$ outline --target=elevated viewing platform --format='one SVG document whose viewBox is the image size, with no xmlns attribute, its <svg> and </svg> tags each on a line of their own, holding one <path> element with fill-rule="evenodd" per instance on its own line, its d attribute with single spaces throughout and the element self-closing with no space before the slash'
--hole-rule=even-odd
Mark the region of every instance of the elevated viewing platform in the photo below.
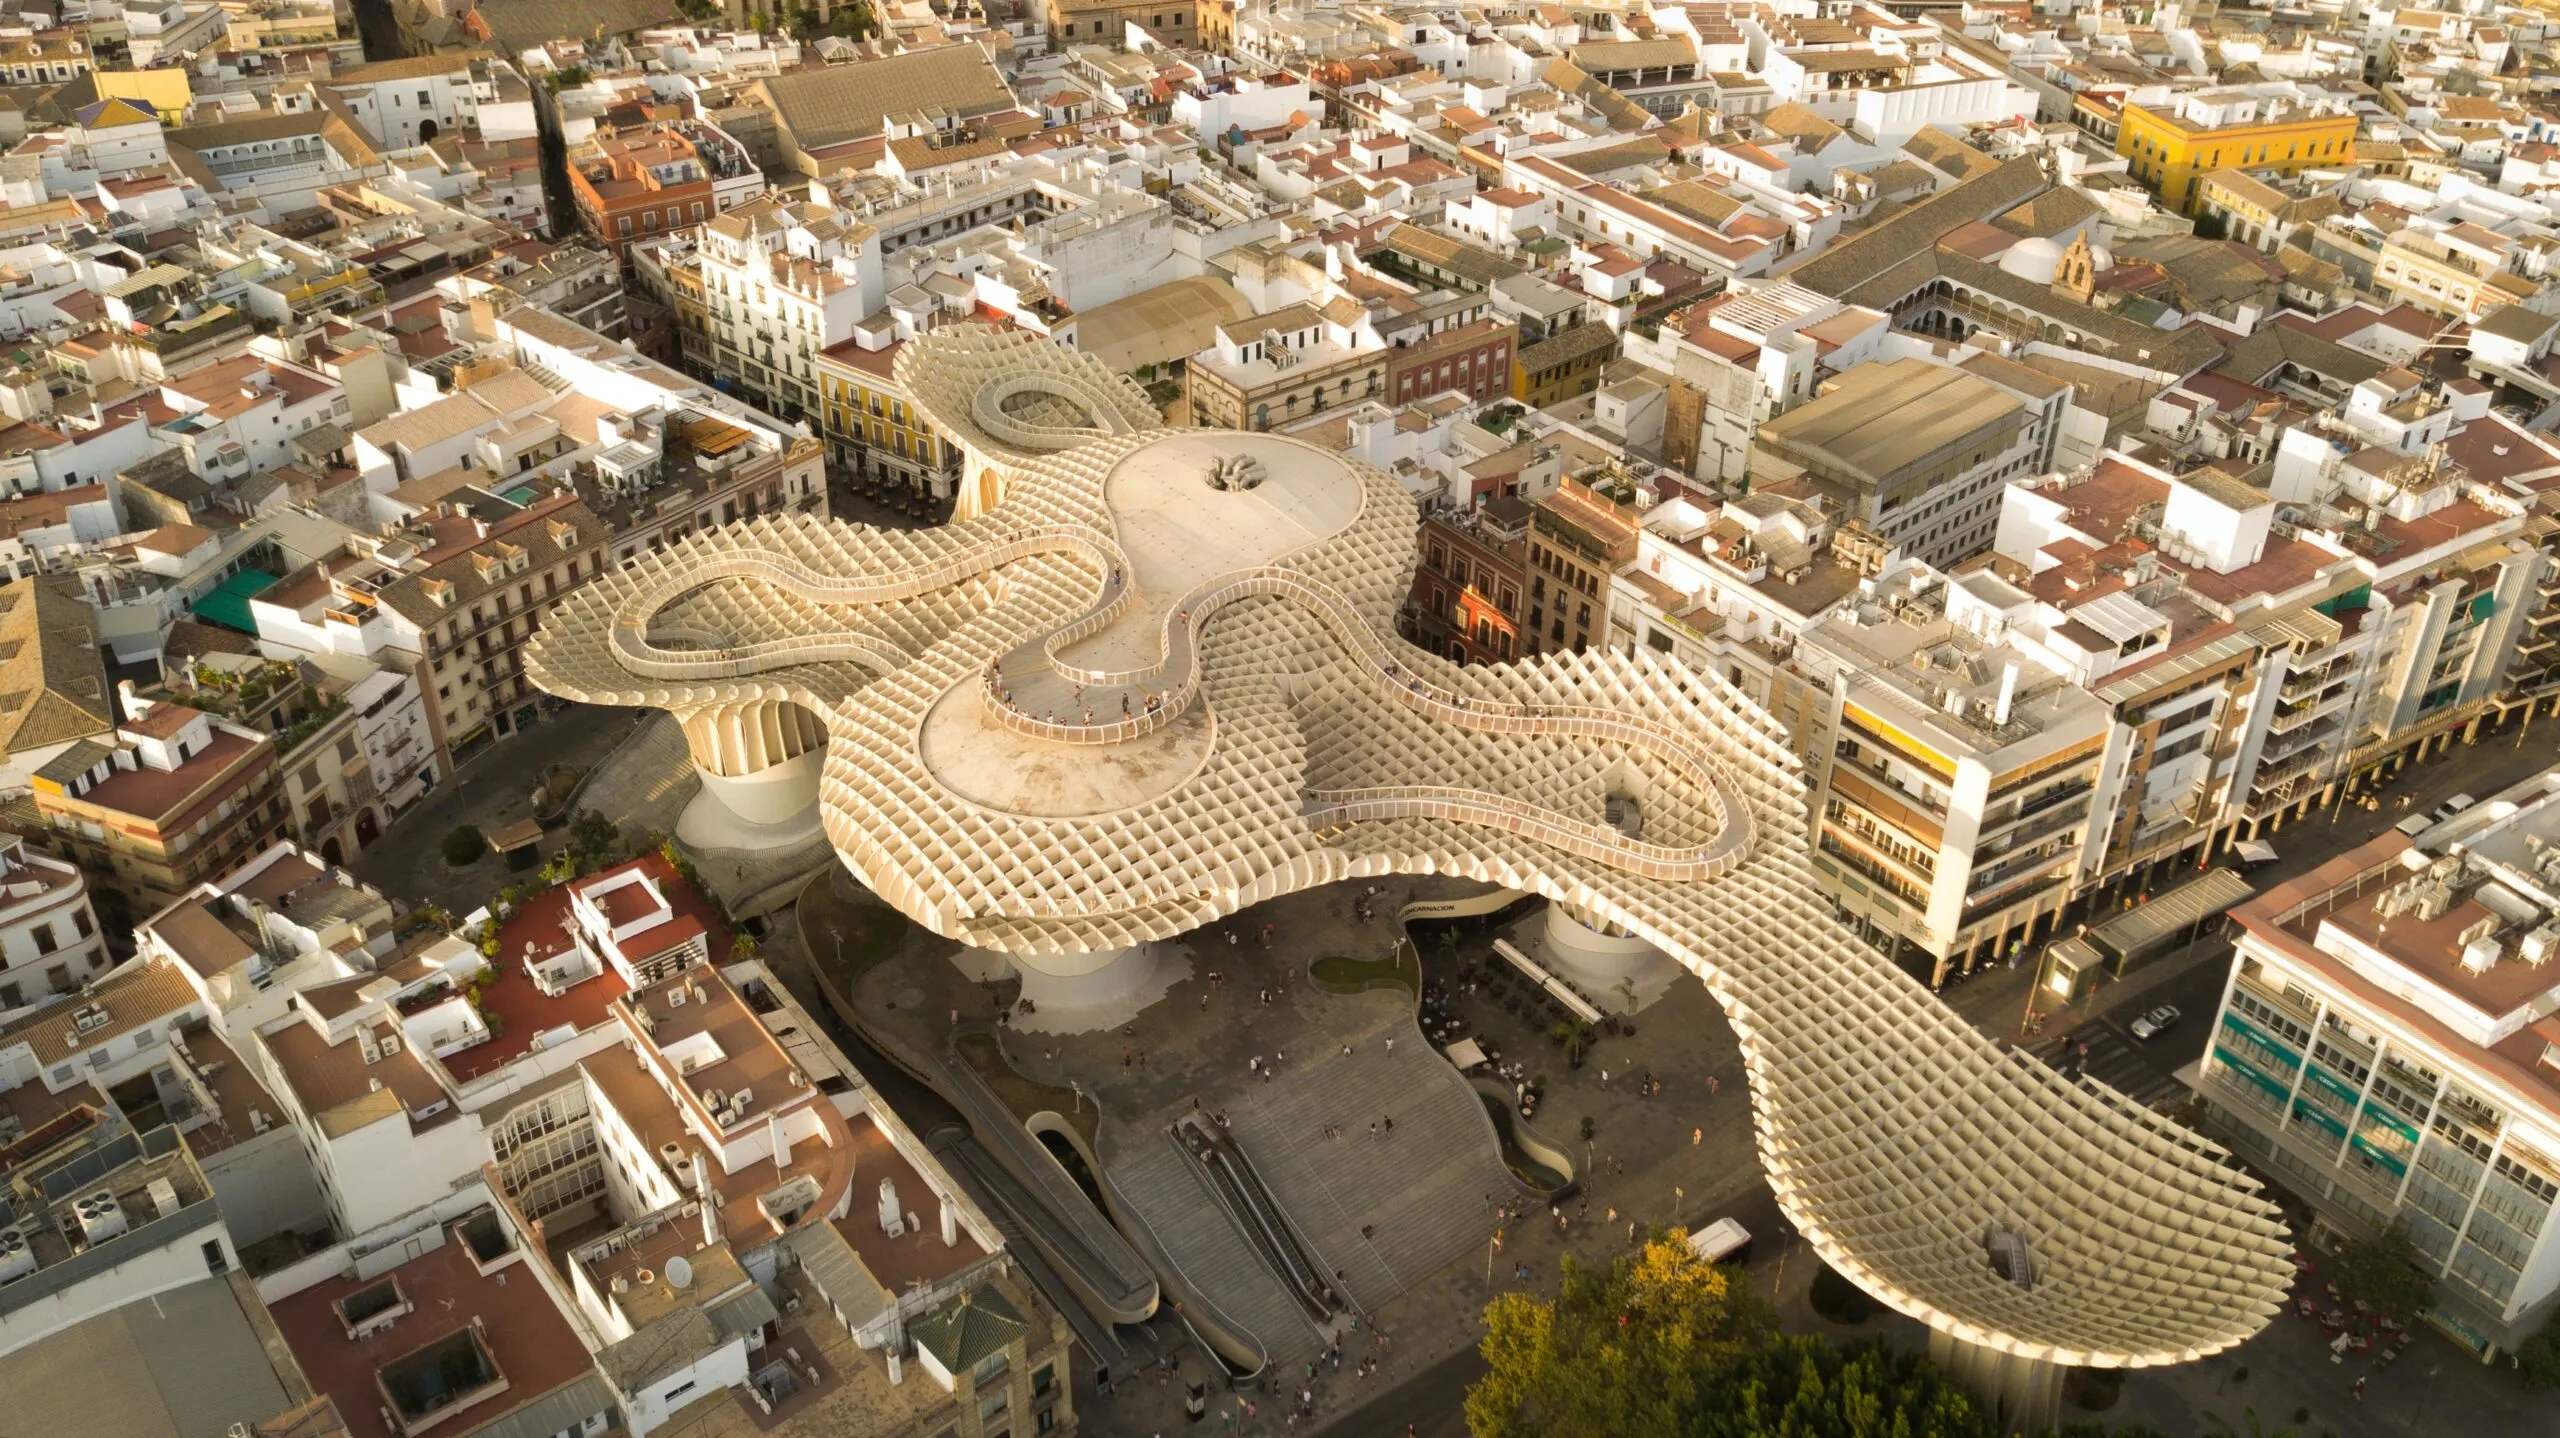
<svg viewBox="0 0 2560 1438">
<path fill-rule="evenodd" d="M 1801 777 L 1778 726 L 1732 687 L 1651 653 L 1592 652 L 1463 669 L 1393 637 L 1413 558 L 1414 505 L 1392 476 L 1283 436 L 1146 427 L 1138 392 L 1032 337 L 952 327 L 913 342 L 898 365 L 936 429 L 964 436 L 987 505 L 938 530 L 890 533 L 787 514 L 680 541 L 568 596 L 527 654 L 528 673 L 564 698 L 692 712 L 736 703 L 792 705 L 824 726 L 818 813 L 843 862 L 874 892 L 925 927 L 979 949 L 989 970 L 1091 982 L 1139 944 L 1183 935 L 1264 899 L 1339 880 L 1400 873 L 1455 875 L 1548 896 L 1596 932 L 1660 949 L 1706 983 L 1739 1035 L 1765 1168 L 1784 1212 L 1832 1267 L 1945 1337 L 2019 1363 L 2136 1366 L 2184 1361 L 2234 1346 L 2267 1323 L 2292 1277 L 2288 1241 L 2270 1202 L 2212 1146 L 2164 1118 L 2090 1093 L 1982 1036 L 1837 923 L 1809 873 Z"/>
</svg>

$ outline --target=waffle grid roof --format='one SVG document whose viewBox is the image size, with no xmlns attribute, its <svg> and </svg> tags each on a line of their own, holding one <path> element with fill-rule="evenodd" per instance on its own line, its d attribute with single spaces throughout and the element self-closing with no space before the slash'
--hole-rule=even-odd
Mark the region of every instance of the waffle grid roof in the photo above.
<svg viewBox="0 0 2560 1438">
<path fill-rule="evenodd" d="M 1700 975 L 1741 1035 L 1760 1148 L 1783 1209 L 1828 1262 L 1894 1307 L 1960 1339 L 2037 1360 L 2133 1366 L 2189 1360 L 2238 1344 L 2268 1322 L 2290 1280 L 2289 1243 L 2272 1208 L 2214 1145 L 2094 1087 L 2081 1088 L 1973 1031 L 1895 966 L 1842 931 L 1811 881 L 1800 777 L 1774 723 L 1728 685 L 1645 654 L 1593 653 L 1463 669 L 1395 641 L 1391 622 L 1412 565 L 1413 506 L 1390 477 L 1342 459 L 1363 490 L 1356 519 L 1196 603 L 1165 654 L 1210 728 L 1199 767 L 1116 811 L 1061 817 L 1010 811 L 960 795 L 924 761 L 920 736 L 932 709 L 1042 638 L 1108 609 L 1123 554 L 1104 482 L 1115 466 L 1166 436 L 1109 422 L 1071 448 L 998 457 L 1005 497 L 984 517 L 929 532 L 885 532 L 789 514 L 686 540 L 571 595 L 527 655 L 536 682 L 568 698 L 678 710 L 785 699 L 820 715 L 830 735 L 819 794 L 826 829 L 845 861 L 885 898 L 937 932 L 1025 957 L 1106 950 L 1186 932 L 1263 899 L 1325 882 L 1396 873 L 1447 873 L 1537 892 L 1643 936 Z M 972 351 L 925 358 L 945 376 L 917 391 L 937 428 L 964 433 L 943 414 L 1033 370 L 996 363 L 1009 339 L 963 332 L 916 342 Z M 1642 799 L 1649 846 L 1718 857 L 1682 868 L 1513 822 L 1522 809 L 1587 834 L 1611 792 Z M 689 634 L 713 653 L 676 679 L 633 672 L 636 640 Z M 1993 1272 L 1984 1244 L 1993 1229 L 2028 1237 L 2038 1277 L 2023 1288 Z M 1619 726 L 1594 735 L 1531 717 L 1604 712 Z M 1083 375 L 1058 387 L 1065 402 L 1100 408 Z M 896 576 L 961 575 L 908 594 Z M 1427 795 L 1360 807 L 1340 795 Z M 741 575 L 740 553 L 772 557 L 773 567 Z M 811 591 L 881 597 L 823 603 Z M 841 576 L 834 589 L 790 576 Z"/>
</svg>

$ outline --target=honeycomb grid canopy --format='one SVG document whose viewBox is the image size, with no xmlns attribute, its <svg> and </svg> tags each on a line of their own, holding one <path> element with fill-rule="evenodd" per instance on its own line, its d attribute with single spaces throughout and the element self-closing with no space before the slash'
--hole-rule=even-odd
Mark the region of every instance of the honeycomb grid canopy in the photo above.
<svg viewBox="0 0 2560 1438">
<path fill-rule="evenodd" d="M 1291 436 L 1164 428 L 1136 386 L 1038 338 L 961 327 L 913 340 L 898 366 L 935 431 L 963 437 L 997 499 L 982 513 L 935 530 L 887 531 L 785 513 L 694 536 L 595 580 L 560 603 L 527 654 L 534 681 L 565 699 L 677 711 L 784 700 L 817 715 L 827 731 L 819 814 L 839 857 L 875 892 L 930 929 L 1038 968 L 1193 930 L 1269 897 L 1347 879 L 1397 874 L 1455 875 L 1540 894 L 1658 946 L 1705 982 L 1740 1037 L 1759 1151 L 1782 1210 L 1825 1261 L 1883 1301 L 1953 1339 L 2021 1359 L 2101 1366 L 2175 1364 L 2235 1346 L 2270 1321 L 2291 1282 L 2290 1243 L 2273 1207 L 2217 1146 L 2098 1087 L 2081 1087 L 1977 1032 L 1836 922 L 1809 871 L 1802 778 L 1775 722 L 1730 686 L 1647 652 L 1543 656 L 1503 666 L 1457 667 L 1394 637 L 1414 558 L 1415 505 L 1390 475 Z M 1641 837 L 1607 824 L 1608 798 L 1639 799 Z M 1997 1257 L 2031 1253 L 2032 1283 Z"/>
</svg>

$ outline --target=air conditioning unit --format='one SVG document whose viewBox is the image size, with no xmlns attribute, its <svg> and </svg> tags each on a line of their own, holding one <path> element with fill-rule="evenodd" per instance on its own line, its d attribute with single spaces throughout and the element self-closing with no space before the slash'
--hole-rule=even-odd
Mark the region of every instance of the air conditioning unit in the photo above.
<svg viewBox="0 0 2560 1438">
<path fill-rule="evenodd" d="M 35 1272 L 38 1265 L 34 1252 L 19 1227 L 0 1228 L 0 1286 Z"/>
<path fill-rule="evenodd" d="M 74 1206 L 74 1213 L 87 1243 L 93 1245 L 109 1240 L 126 1232 L 129 1225 L 127 1217 L 119 1201 L 111 1191 L 102 1190 L 78 1199 Z"/>
</svg>

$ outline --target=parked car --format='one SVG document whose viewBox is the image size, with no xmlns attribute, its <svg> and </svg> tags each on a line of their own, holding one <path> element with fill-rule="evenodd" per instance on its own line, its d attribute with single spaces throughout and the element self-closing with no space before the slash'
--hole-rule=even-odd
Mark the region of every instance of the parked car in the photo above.
<svg viewBox="0 0 2560 1438">
<path fill-rule="evenodd" d="M 2128 1027 L 2131 1034 L 2136 1040 L 2147 1041 L 2167 1031 L 2177 1023 L 2181 1016 L 2180 1010 L 2173 1005 L 2162 1005 L 2147 1012 L 2135 1019 Z"/>
<path fill-rule="evenodd" d="M 2413 838 L 2432 826 L 2437 820 L 2431 815 L 2412 815 L 2393 824 L 2394 831 Z"/>
<path fill-rule="evenodd" d="M 2477 801 L 2469 794 L 2458 794 L 2446 800 L 2433 811 L 2430 817 L 2435 823 L 2451 819 L 2474 805 Z"/>
</svg>

